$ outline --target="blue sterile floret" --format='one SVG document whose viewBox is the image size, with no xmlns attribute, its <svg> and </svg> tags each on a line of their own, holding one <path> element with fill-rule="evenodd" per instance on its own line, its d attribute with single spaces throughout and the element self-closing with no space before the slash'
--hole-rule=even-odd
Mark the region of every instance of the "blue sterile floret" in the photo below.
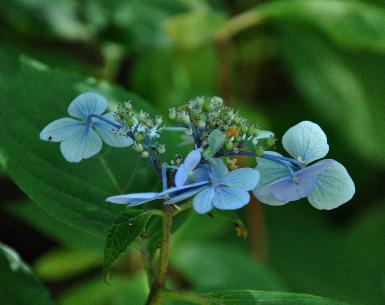
<svg viewBox="0 0 385 305">
<path fill-rule="evenodd" d="M 114 113 L 110 112 L 103 115 L 102 114 L 107 108 L 107 102 L 102 96 L 90 92 L 86 92 L 76 97 L 70 104 L 68 108 L 68 114 L 74 118 L 62 118 L 54 121 L 47 125 L 40 133 L 40 139 L 53 142 L 60 142 L 60 149 L 65 159 L 70 162 L 79 162 L 83 159 L 89 158 L 99 152 L 102 147 L 102 141 L 111 146 L 116 147 L 126 147 L 132 145 L 133 141 L 130 137 L 115 134 L 113 130 L 119 128 L 119 124 L 114 123 Z"/>
<path fill-rule="evenodd" d="M 253 192 L 257 199 L 266 204 L 273 205 L 281 205 L 306 197 L 312 206 L 318 209 L 324 209 L 328 210 L 333 209 L 345 203 L 351 199 L 355 192 L 355 185 L 344 166 L 335 160 L 329 159 L 325 159 L 310 165 L 309 164 L 326 156 L 329 150 L 326 135 L 318 125 L 309 121 L 303 121 L 288 130 L 283 137 L 282 144 L 286 150 L 294 159 L 286 158 L 275 152 L 266 152 L 264 157 L 257 159 L 257 168 L 261 174 L 261 179 Z"/>
<path fill-rule="evenodd" d="M 210 159 L 210 163 L 201 163 L 201 152 L 197 149 L 189 153 L 185 161 L 177 170 L 174 183 L 177 187 L 172 187 L 160 193 L 141 193 L 113 196 L 106 199 L 113 203 L 126 204 L 133 206 L 139 205 L 151 201 L 161 199 L 165 201 L 164 204 L 174 204 L 196 195 L 193 201 L 193 207 L 199 213 L 205 213 L 215 208 L 223 210 L 232 210 L 241 208 L 251 200 L 248 191 L 252 190 L 257 184 L 259 179 L 259 172 L 251 168 L 245 168 L 229 171 L 221 159 Z"/>
</svg>

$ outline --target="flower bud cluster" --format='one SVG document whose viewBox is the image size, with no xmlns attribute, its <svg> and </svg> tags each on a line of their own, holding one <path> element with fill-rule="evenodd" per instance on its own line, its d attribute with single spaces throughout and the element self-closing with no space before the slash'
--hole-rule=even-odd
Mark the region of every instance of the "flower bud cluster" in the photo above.
<svg viewBox="0 0 385 305">
<path fill-rule="evenodd" d="M 121 128 L 117 130 L 117 133 L 127 136 L 133 139 L 134 142 L 132 148 L 143 158 L 150 158 L 153 160 L 159 160 L 159 156 L 165 152 L 166 148 L 164 144 L 159 143 L 160 134 L 164 126 L 162 117 L 158 115 L 153 117 L 148 113 L 142 110 L 138 113 L 133 112 L 131 101 L 126 101 L 118 106 L 118 109 L 115 113 L 115 120 L 120 124 Z"/>
<path fill-rule="evenodd" d="M 218 97 L 197 97 L 183 105 L 169 109 L 169 118 L 187 129 L 186 134 L 191 135 L 194 139 L 196 145 L 204 149 L 208 149 L 208 137 L 213 130 L 219 130 L 226 136 L 226 140 L 219 154 L 225 155 L 233 152 L 237 153 L 242 148 L 247 147 L 251 148 L 259 155 L 263 154 L 264 150 L 270 148 L 274 143 L 274 139 L 270 138 L 262 140 L 258 138 L 260 131 L 257 125 L 253 123 L 249 123 L 247 119 L 243 117 L 236 111 L 232 108 L 225 106 L 222 99 Z"/>
</svg>

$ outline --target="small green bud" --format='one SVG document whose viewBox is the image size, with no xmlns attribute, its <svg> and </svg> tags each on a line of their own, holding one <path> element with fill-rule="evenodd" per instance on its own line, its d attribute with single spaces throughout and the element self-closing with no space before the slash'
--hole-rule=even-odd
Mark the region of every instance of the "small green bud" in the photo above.
<svg viewBox="0 0 385 305">
<path fill-rule="evenodd" d="M 145 112 L 142 110 L 141 110 L 139 114 L 139 121 L 143 123 L 145 123 L 149 116 L 149 114 Z"/>
<path fill-rule="evenodd" d="M 193 134 L 193 130 L 189 128 L 189 130 L 188 128 L 185 132 L 186 135 L 191 136 Z"/>
<path fill-rule="evenodd" d="M 162 125 L 163 121 L 163 120 L 162 116 L 157 115 L 155 118 L 155 124 L 159 126 L 160 125 Z"/>
<path fill-rule="evenodd" d="M 120 122 L 121 120 L 121 116 L 119 114 L 115 114 L 114 117 L 114 118 L 116 122 Z"/>
<path fill-rule="evenodd" d="M 148 158 L 149 156 L 149 155 L 148 151 L 144 151 L 141 153 L 141 157 L 144 158 Z"/>
<path fill-rule="evenodd" d="M 133 146 L 134 151 L 138 152 L 136 153 L 141 153 L 144 149 L 143 145 L 140 143 L 135 143 Z"/>
<path fill-rule="evenodd" d="M 197 123 L 197 127 L 200 129 L 204 129 L 206 126 L 206 122 L 202 120 L 199 120 Z"/>
<path fill-rule="evenodd" d="M 145 135 L 143 133 L 139 132 L 138 132 L 134 134 L 134 139 L 135 137 L 136 142 L 141 143 L 142 143 L 145 137 Z"/>
<path fill-rule="evenodd" d="M 132 106 L 131 101 L 128 101 L 124 102 L 124 107 L 127 111 L 131 111 L 132 110 Z"/>
<path fill-rule="evenodd" d="M 212 110 L 212 106 L 210 102 L 208 101 L 206 101 L 202 106 L 202 110 L 206 112 L 210 112 Z"/>
<path fill-rule="evenodd" d="M 276 140 L 275 138 L 271 137 L 270 137 L 266 139 L 266 145 L 267 147 L 271 147 L 275 144 Z"/>
<path fill-rule="evenodd" d="M 225 150 L 229 151 L 233 149 L 234 145 L 232 141 L 228 140 L 226 141 L 224 146 Z"/>
<path fill-rule="evenodd" d="M 257 157 L 259 157 L 263 155 L 264 153 L 264 147 L 259 145 L 255 147 L 255 153 Z"/>
<path fill-rule="evenodd" d="M 219 97 L 215 96 L 211 98 L 210 97 L 211 106 L 212 104 L 213 108 L 218 108 L 222 106 L 223 106 L 223 99 Z"/>
<path fill-rule="evenodd" d="M 243 124 L 240 126 L 240 130 L 242 134 L 247 133 L 248 129 L 248 126 Z"/>
<path fill-rule="evenodd" d="M 175 120 L 177 115 L 175 107 L 171 108 L 169 110 L 169 117 L 171 120 Z"/>
<path fill-rule="evenodd" d="M 166 152 L 166 148 L 164 144 L 160 144 L 157 149 L 158 153 L 162 154 Z"/>
<path fill-rule="evenodd" d="M 187 125 L 191 123 L 189 115 L 187 113 L 183 113 L 185 114 L 182 114 L 181 118 L 181 122 Z"/>
</svg>

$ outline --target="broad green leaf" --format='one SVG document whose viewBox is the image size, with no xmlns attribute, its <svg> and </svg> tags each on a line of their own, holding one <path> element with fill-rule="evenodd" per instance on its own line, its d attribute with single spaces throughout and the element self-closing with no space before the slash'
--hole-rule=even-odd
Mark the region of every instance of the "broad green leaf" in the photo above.
<svg viewBox="0 0 385 305">
<path fill-rule="evenodd" d="M 47 291 L 32 273 L 30 269 L 21 259 L 15 251 L 4 244 L 0 243 L 0 287 L 1 305 L 28 305 L 32 304 L 45 305 L 52 305 L 52 302 Z"/>
<path fill-rule="evenodd" d="M 95 267 L 102 265 L 102 254 L 98 251 L 75 250 L 61 249 L 57 249 L 48 252 L 39 257 L 37 261 L 34 264 L 34 269 L 39 278 L 48 281 L 61 281 L 75 277 L 82 273 L 86 272 Z"/>
<path fill-rule="evenodd" d="M 286 290 L 286 287 L 276 274 L 267 267 L 256 262 L 242 250 L 232 245 L 222 245 L 214 242 L 210 243 L 205 243 L 199 241 L 181 243 L 171 251 L 171 265 L 177 268 L 192 284 L 195 290 L 200 291 L 209 291 L 221 289 L 250 289 L 273 290 Z"/>
<path fill-rule="evenodd" d="M 337 43 L 349 48 L 385 52 L 385 11 L 382 6 L 366 3 L 361 1 L 327 0 L 279 0 L 266 3 L 255 8 L 255 14 L 275 23 L 298 23 L 302 28 L 306 23 L 318 29 L 327 35 Z"/>
<path fill-rule="evenodd" d="M 105 281 L 107 281 L 110 269 L 112 265 L 116 260 L 127 248 L 136 238 L 139 235 L 143 232 L 146 225 L 150 217 L 150 213 L 136 210 L 128 210 L 122 213 L 116 220 L 109 233 L 107 237 L 106 243 L 104 251 L 104 264 L 103 273 Z"/>
<path fill-rule="evenodd" d="M 12 202 L 6 206 L 7 211 L 8 211 L 33 227 L 45 235 L 65 246 L 72 249 L 94 250 L 98 250 L 102 251 L 105 242 L 103 238 L 98 236 L 92 235 L 86 232 L 70 226 L 51 216 L 42 209 L 29 200 L 25 202 Z"/>
<path fill-rule="evenodd" d="M 214 299 L 207 304 L 230 305 L 257 305 L 261 304 L 266 305 L 347 305 L 347 303 L 342 302 L 322 297 L 304 294 L 294 293 L 272 292 L 261 291 L 244 290 L 236 291 L 221 292 L 210 294 L 209 298 Z"/>
<path fill-rule="evenodd" d="M 70 226 L 83 230 L 90 234 L 103 237 L 106 235 L 115 218 L 124 208 L 105 203 L 105 198 L 111 195 L 128 192 L 134 188 L 136 192 L 149 191 L 154 180 L 148 174 L 151 170 L 149 165 L 138 159 L 135 153 L 129 149 L 111 149 L 105 146 L 101 154 L 78 164 L 70 164 L 64 160 L 60 153 L 58 145 L 41 141 L 38 137 L 40 130 L 50 122 L 55 119 L 66 116 L 68 104 L 76 95 L 87 90 L 95 91 L 102 94 L 111 102 L 123 101 L 132 97 L 134 105 L 138 108 L 151 109 L 147 103 L 120 88 L 92 79 L 50 68 L 33 60 L 23 59 L 21 66 L 20 76 L 12 98 L 0 104 L 0 153 L 7 171 L 11 177 L 26 194 L 37 204 L 51 215 Z"/>
<path fill-rule="evenodd" d="M 281 40 L 283 48 L 283 54 L 299 91 L 304 95 L 308 104 L 338 131 L 343 141 L 350 146 L 350 150 L 372 163 L 384 165 L 383 152 L 385 148 L 383 137 L 385 130 L 385 122 L 383 118 L 383 96 L 385 92 L 381 84 L 384 76 L 385 56 L 361 55 L 347 53 L 333 46 L 315 32 L 301 29 L 297 27 L 285 27 Z M 370 69 L 367 68 L 370 62 Z"/>
<path fill-rule="evenodd" d="M 66 289 L 58 298 L 58 303 L 62 305 L 78 305 L 82 304 L 86 305 L 91 304 L 103 305 L 101 304 L 118 305 L 137 304 L 139 305 L 144 304 L 148 291 L 146 277 L 144 271 L 130 276 L 124 275 L 115 276 L 112 285 L 106 285 L 100 277 L 97 277 L 78 282 L 71 287 Z"/>
<path fill-rule="evenodd" d="M 226 136 L 220 131 L 216 129 L 217 130 L 212 131 L 209 136 L 208 138 L 209 150 L 211 155 L 214 156 L 223 146 L 226 140 Z"/>
</svg>

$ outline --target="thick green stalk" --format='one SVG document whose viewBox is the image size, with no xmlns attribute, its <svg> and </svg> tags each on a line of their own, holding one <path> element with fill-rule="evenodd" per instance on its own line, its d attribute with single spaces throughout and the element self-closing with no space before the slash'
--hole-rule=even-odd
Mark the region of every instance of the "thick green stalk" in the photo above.
<svg viewBox="0 0 385 305">
<path fill-rule="evenodd" d="M 152 285 L 151 289 L 146 305 L 153 305 L 157 304 L 159 299 L 161 296 L 161 290 L 165 289 L 165 284 L 167 276 L 168 264 L 171 233 L 172 224 L 173 210 L 172 206 L 168 205 L 165 205 L 164 211 L 162 233 L 163 233 L 160 251 L 159 264 L 159 268 L 154 281 Z"/>
</svg>

